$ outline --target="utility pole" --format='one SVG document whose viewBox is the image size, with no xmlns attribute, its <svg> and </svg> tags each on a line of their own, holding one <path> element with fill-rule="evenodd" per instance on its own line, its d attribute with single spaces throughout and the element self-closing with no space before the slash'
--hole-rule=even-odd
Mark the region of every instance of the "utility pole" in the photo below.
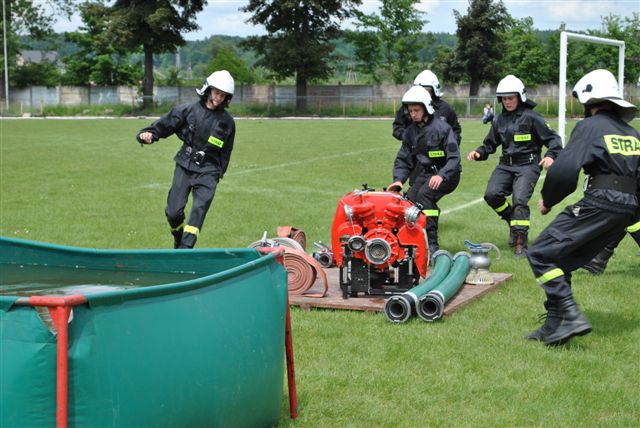
<svg viewBox="0 0 640 428">
<path fill-rule="evenodd" d="M 4 69 L 5 91 L 5 98 L 7 111 L 9 108 L 9 91 L 8 68 L 7 45 L 6 25 L 7 21 L 6 20 L 6 9 L 5 0 L 2 0 L 3 18 L 3 39 L 4 61 Z"/>
</svg>

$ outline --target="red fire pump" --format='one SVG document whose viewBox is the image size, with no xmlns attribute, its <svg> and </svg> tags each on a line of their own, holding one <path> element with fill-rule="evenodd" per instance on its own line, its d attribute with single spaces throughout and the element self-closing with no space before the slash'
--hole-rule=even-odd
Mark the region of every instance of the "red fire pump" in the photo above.
<svg viewBox="0 0 640 428">
<path fill-rule="evenodd" d="M 426 217 L 417 206 L 396 192 L 376 192 L 365 184 L 362 190 L 356 190 L 342 197 L 339 202 L 335 214 L 332 227 L 332 245 L 335 261 L 340 270 L 340 282 L 343 298 L 356 297 L 360 291 L 371 295 L 392 294 L 406 291 L 416 285 L 421 277 L 426 277 L 429 257 L 425 231 Z"/>
</svg>

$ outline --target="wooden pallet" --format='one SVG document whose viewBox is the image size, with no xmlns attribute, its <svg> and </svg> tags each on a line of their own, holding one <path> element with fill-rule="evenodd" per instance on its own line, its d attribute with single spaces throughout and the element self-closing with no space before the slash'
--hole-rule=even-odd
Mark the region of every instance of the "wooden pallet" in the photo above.
<svg viewBox="0 0 640 428">
<path fill-rule="evenodd" d="M 304 309 L 319 308 L 353 310 L 375 312 L 383 312 L 387 296 L 371 296 L 343 299 L 339 284 L 339 268 L 324 269 L 328 277 L 329 288 L 325 297 L 320 298 L 314 297 L 308 297 L 304 295 L 289 295 L 289 302 L 291 305 L 298 306 Z M 490 273 L 494 281 L 492 285 L 473 285 L 465 283 L 459 292 L 446 305 L 444 311 L 444 315 L 449 315 L 461 307 L 477 299 L 501 285 L 512 278 L 512 274 L 502 273 Z M 307 293 L 322 293 L 322 286 L 320 281 L 316 280 L 315 284 Z"/>
</svg>

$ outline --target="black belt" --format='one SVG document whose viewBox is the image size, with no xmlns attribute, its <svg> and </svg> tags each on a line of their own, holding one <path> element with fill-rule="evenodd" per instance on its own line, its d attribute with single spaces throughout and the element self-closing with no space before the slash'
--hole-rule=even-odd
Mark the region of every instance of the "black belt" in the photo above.
<svg viewBox="0 0 640 428">
<path fill-rule="evenodd" d="M 504 155 L 500 157 L 500 163 L 511 166 L 516 165 L 525 165 L 530 164 L 539 160 L 539 155 L 534 153 L 529 154 L 510 156 Z"/>
<path fill-rule="evenodd" d="M 587 188 L 593 189 L 616 190 L 624 193 L 635 194 L 637 189 L 637 179 L 632 177 L 628 177 L 609 174 L 599 174 L 601 175 L 590 176 L 588 181 Z"/>
<path fill-rule="evenodd" d="M 422 169 L 425 173 L 430 174 L 437 174 L 441 168 L 440 166 L 434 164 L 430 164 L 428 165 L 422 165 Z"/>
</svg>

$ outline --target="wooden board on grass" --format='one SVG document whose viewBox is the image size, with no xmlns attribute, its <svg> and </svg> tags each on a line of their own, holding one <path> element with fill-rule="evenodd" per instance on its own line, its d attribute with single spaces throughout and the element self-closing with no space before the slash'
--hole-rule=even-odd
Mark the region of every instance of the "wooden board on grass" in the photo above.
<svg viewBox="0 0 640 428">
<path fill-rule="evenodd" d="M 289 295 L 289 304 L 306 309 L 319 308 L 353 310 L 379 312 L 383 311 L 387 296 L 362 296 L 353 298 L 343 299 L 339 283 L 339 269 L 335 268 L 325 269 L 329 286 L 326 296 L 321 298 L 302 295 Z M 492 285 L 474 285 L 465 283 L 459 292 L 445 306 L 444 315 L 449 315 L 458 309 L 488 293 L 512 278 L 512 274 L 502 273 L 490 273 L 494 281 Z M 307 293 L 321 293 L 323 288 L 321 281 L 317 279 L 314 285 Z"/>
</svg>

